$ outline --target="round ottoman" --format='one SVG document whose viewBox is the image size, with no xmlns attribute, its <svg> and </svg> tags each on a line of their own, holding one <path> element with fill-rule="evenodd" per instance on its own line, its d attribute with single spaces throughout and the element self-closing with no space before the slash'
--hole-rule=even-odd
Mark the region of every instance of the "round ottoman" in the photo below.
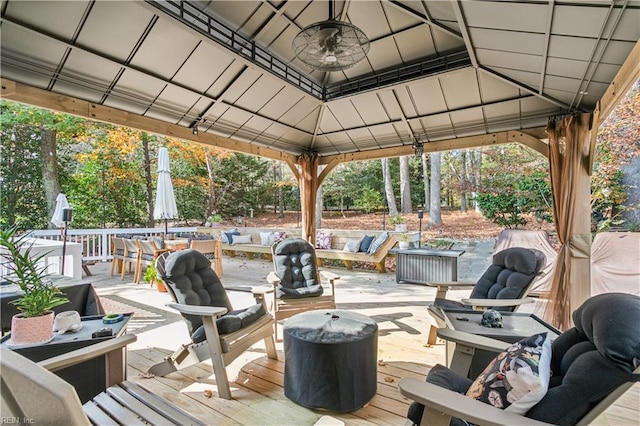
<svg viewBox="0 0 640 426">
<path fill-rule="evenodd" d="M 333 310 L 319 310 L 300 313 L 286 320 L 283 327 L 285 360 L 284 387 L 285 396 L 297 403 L 308 408 L 320 408 L 338 412 L 353 411 L 362 407 L 377 393 L 377 325 L 374 320 L 364 315 L 347 311 Z"/>
</svg>

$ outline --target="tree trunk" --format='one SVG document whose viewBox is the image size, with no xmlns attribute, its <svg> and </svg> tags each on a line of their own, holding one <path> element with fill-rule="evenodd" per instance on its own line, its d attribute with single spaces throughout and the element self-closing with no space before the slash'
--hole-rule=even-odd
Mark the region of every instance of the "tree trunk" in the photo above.
<svg viewBox="0 0 640 426">
<path fill-rule="evenodd" d="M 41 139 L 42 171 L 43 182 L 45 197 L 47 203 L 48 217 L 52 217 L 55 210 L 57 196 L 61 191 L 57 169 L 57 152 L 56 131 L 52 129 L 48 129 L 42 124 L 40 130 Z M 52 228 L 56 227 L 48 220 L 48 227 Z"/>
<path fill-rule="evenodd" d="M 461 170 L 459 180 L 460 178 L 460 185 L 461 189 L 460 196 L 460 212 L 467 212 L 468 207 L 467 204 L 467 196 L 468 178 L 467 155 L 467 150 L 461 150 Z"/>
<path fill-rule="evenodd" d="M 147 203 L 148 221 L 148 227 L 154 227 L 154 220 L 153 213 L 154 209 L 153 198 L 153 184 L 151 172 L 151 164 L 149 152 L 149 142 L 150 136 L 145 132 L 141 132 L 141 139 L 143 151 L 143 162 L 145 183 Z"/>
<path fill-rule="evenodd" d="M 395 202 L 395 198 L 392 184 L 390 174 L 389 164 L 387 158 L 381 159 L 382 165 L 383 177 L 384 183 L 385 195 L 387 202 L 389 215 L 392 216 L 399 214 Z"/>
<path fill-rule="evenodd" d="M 431 180 L 430 203 L 430 211 L 428 223 L 431 225 L 442 225 L 440 193 L 441 158 L 441 154 L 438 152 L 430 153 L 431 157 Z"/>
<path fill-rule="evenodd" d="M 401 156 L 400 159 L 400 179 L 401 201 L 401 209 L 402 213 L 410 213 L 413 211 L 412 207 L 410 185 L 409 162 L 409 156 Z"/>
<path fill-rule="evenodd" d="M 430 208 L 430 182 L 428 170 L 428 165 L 427 156 L 424 154 L 422 154 L 421 159 L 423 175 L 424 198 L 423 209 L 425 212 L 429 212 Z"/>
<path fill-rule="evenodd" d="M 205 155 L 207 171 L 208 183 L 208 196 L 207 217 L 212 214 L 217 213 L 217 207 L 215 186 L 214 177 L 214 156 L 212 152 L 207 152 Z"/>
<path fill-rule="evenodd" d="M 322 223 L 323 201 L 323 185 L 320 185 L 317 191 L 316 207 L 316 229 L 321 229 L 322 227 Z M 319 172 L 321 171 L 320 169 Z"/>
<path fill-rule="evenodd" d="M 482 153 L 482 149 L 478 148 L 473 151 L 473 177 L 473 197 L 475 201 L 475 208 L 476 212 L 481 213 L 481 210 L 478 202 L 477 201 L 477 195 L 479 191 L 481 183 L 481 175 Z"/>
</svg>

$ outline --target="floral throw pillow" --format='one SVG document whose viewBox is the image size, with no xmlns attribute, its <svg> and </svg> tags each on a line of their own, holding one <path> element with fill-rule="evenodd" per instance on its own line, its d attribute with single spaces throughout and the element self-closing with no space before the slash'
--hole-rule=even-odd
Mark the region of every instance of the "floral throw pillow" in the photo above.
<svg viewBox="0 0 640 426">
<path fill-rule="evenodd" d="M 321 249 L 330 249 L 331 247 L 332 237 L 332 233 L 317 232 L 316 235 L 316 248 Z"/>
<path fill-rule="evenodd" d="M 517 413 L 524 414 L 544 397 L 547 391 L 550 379 L 551 345 L 549 336 L 546 332 L 531 336 L 513 344 L 505 351 L 496 356 L 471 385 L 466 395 L 499 408 Z"/>
<path fill-rule="evenodd" d="M 286 239 L 286 232 L 282 231 L 274 231 L 273 233 L 274 243 L 277 243 Z"/>
</svg>

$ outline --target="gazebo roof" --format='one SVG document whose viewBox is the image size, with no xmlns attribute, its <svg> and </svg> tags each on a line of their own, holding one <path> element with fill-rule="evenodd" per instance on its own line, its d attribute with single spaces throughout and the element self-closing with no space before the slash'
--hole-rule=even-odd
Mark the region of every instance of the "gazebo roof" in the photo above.
<svg viewBox="0 0 640 426">
<path fill-rule="evenodd" d="M 540 137 L 550 115 L 593 111 L 631 54 L 631 75 L 638 75 L 640 24 L 640 1 L 377 1 L 335 1 L 336 17 L 360 27 L 371 41 L 369 55 L 350 69 L 338 72 L 315 72 L 293 56 L 292 40 L 304 26 L 330 18 L 327 1 L 38 1 L 2 0 L 1 68 L 3 97 L 115 123 L 274 158 L 289 157 L 315 151 L 326 162 L 339 155 L 341 159 L 376 158 L 375 151 L 409 153 L 415 140 L 425 143 L 487 135 L 493 139 L 498 132 L 521 131 Z M 192 133 L 197 122 L 198 136 Z"/>
</svg>

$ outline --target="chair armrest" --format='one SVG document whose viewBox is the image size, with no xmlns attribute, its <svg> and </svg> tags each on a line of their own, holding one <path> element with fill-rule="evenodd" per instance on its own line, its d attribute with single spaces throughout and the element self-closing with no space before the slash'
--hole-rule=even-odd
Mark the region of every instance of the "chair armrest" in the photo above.
<svg viewBox="0 0 640 426">
<path fill-rule="evenodd" d="M 438 337 L 451 342 L 458 343 L 478 349 L 498 353 L 503 351 L 511 345 L 505 342 L 490 338 L 469 333 L 454 330 L 446 328 L 438 328 L 436 332 Z"/>
<path fill-rule="evenodd" d="M 275 290 L 273 287 L 261 286 L 254 286 L 252 287 L 251 288 L 251 292 L 255 295 L 262 295 L 275 292 Z"/>
<path fill-rule="evenodd" d="M 116 338 L 111 339 L 86 347 L 82 348 L 38 362 L 39 365 L 48 370 L 54 372 L 64 368 L 78 364 L 85 361 L 93 359 L 106 354 L 115 350 L 120 349 L 137 340 L 136 336 L 132 334 L 126 334 Z"/>
<path fill-rule="evenodd" d="M 335 281 L 340 279 L 341 277 L 333 272 L 321 270 L 320 272 L 321 276 L 333 283 Z"/>
<path fill-rule="evenodd" d="M 426 285 L 432 287 L 436 287 L 436 298 L 440 298 L 442 299 L 446 297 L 446 294 L 449 289 L 465 289 L 472 288 L 477 283 L 470 281 L 443 281 L 441 282 L 425 282 Z"/>
<path fill-rule="evenodd" d="M 272 271 L 268 274 L 267 279 L 267 281 L 271 284 L 275 286 L 279 284 L 281 280 L 280 279 L 276 274 L 276 273 Z"/>
<path fill-rule="evenodd" d="M 204 316 L 221 316 L 227 312 L 226 308 L 207 306 L 187 305 L 174 303 L 165 304 L 166 306 L 174 309 L 184 314 Z"/>
<path fill-rule="evenodd" d="M 524 298 L 520 299 L 461 299 L 461 303 L 465 305 L 472 306 L 476 310 L 485 309 L 490 306 L 499 307 L 519 306 L 519 305 L 536 302 L 535 300 L 530 298 Z"/>
<path fill-rule="evenodd" d="M 490 425 L 507 425 L 540 426 L 548 424 L 497 408 L 461 394 L 415 378 L 402 378 L 399 383 L 399 390 L 402 395 L 420 403 L 438 412 L 464 419 L 475 424 Z M 449 424 L 448 420 L 442 424 Z M 428 415 L 427 410 L 424 415 Z"/>
<path fill-rule="evenodd" d="M 444 287 L 451 288 L 460 287 L 463 289 L 469 287 L 473 287 L 476 283 L 472 281 L 468 281 L 464 280 L 466 281 L 453 281 L 431 282 L 425 282 L 426 285 L 432 287 Z"/>
</svg>

